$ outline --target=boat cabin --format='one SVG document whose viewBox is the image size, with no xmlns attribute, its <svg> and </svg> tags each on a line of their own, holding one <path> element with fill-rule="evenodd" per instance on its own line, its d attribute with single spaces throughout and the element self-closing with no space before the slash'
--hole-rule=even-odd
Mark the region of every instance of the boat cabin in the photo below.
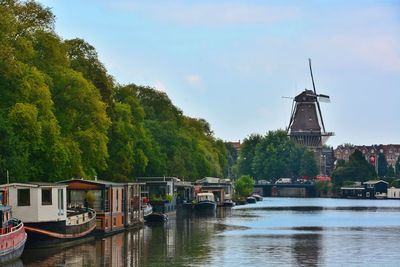
<svg viewBox="0 0 400 267">
<path fill-rule="evenodd" d="M 233 185 L 230 179 L 224 179 L 212 177 L 206 177 L 202 179 L 197 181 L 196 180 L 196 185 L 200 186 L 200 192 L 204 192 L 213 193 L 215 197 L 216 201 L 218 205 L 223 205 L 224 201 L 231 200 L 232 200 L 233 192 Z"/>
<path fill-rule="evenodd" d="M 212 193 L 198 193 L 196 197 L 196 199 L 198 203 L 201 202 L 206 201 L 215 202 L 214 194 Z"/>
<path fill-rule="evenodd" d="M 153 208 L 153 211 L 163 213 L 171 212 L 176 210 L 176 201 L 177 189 L 176 184 L 181 182 L 179 178 L 173 177 L 138 177 L 137 180 L 138 182 L 143 183 L 142 190 L 143 196 L 148 197 Z"/>
<path fill-rule="evenodd" d="M 0 225 L 1 229 L 4 229 L 8 227 L 11 219 L 12 217 L 11 210 L 11 206 L 0 206 Z"/>
<path fill-rule="evenodd" d="M 125 212 L 126 212 L 124 220 L 125 227 L 136 227 L 141 226 L 144 222 L 144 213 L 141 207 L 141 185 L 143 184 L 137 183 L 126 183 L 124 190 L 126 197 L 124 200 Z"/>
<path fill-rule="evenodd" d="M 73 206 L 88 207 L 94 209 L 96 212 L 96 227 L 95 232 L 99 234 L 105 234 L 123 230 L 125 226 L 124 214 L 124 210 L 126 206 L 123 200 L 125 198 L 124 194 L 125 184 L 99 180 L 70 179 L 59 183 L 67 185 L 67 200 L 68 206 Z"/>
<path fill-rule="evenodd" d="M 0 185 L 0 189 L 3 194 L 3 202 L 11 206 L 12 206 L 14 217 L 20 219 L 24 222 L 29 223 L 55 221 L 64 221 L 67 219 L 66 200 L 66 185 L 51 183 L 13 183 L 11 184 Z"/>
</svg>

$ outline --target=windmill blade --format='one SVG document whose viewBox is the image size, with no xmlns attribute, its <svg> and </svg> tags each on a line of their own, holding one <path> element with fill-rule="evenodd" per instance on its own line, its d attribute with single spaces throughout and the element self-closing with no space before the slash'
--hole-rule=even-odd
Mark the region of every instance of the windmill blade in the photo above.
<svg viewBox="0 0 400 267">
<path fill-rule="evenodd" d="M 294 105 L 295 101 L 293 99 L 292 104 L 291 111 L 291 115 L 289 123 L 287 127 L 286 131 L 288 134 L 292 123 L 294 119 L 294 112 L 295 114 Z"/>
<path fill-rule="evenodd" d="M 310 71 L 313 87 L 313 88 L 315 95 L 317 95 L 316 90 L 313 74 L 311 64 L 311 60 L 309 57 L 309 65 Z M 321 111 L 320 106 L 318 99 L 318 97 L 316 101 L 318 109 L 321 121 L 322 127 L 323 127 L 323 131 L 326 132 L 325 129 L 325 128 L 323 120 Z"/>
<path fill-rule="evenodd" d="M 320 102 L 329 103 L 330 103 L 330 97 L 326 95 L 320 94 L 319 96 L 318 94 L 318 99 Z"/>
</svg>

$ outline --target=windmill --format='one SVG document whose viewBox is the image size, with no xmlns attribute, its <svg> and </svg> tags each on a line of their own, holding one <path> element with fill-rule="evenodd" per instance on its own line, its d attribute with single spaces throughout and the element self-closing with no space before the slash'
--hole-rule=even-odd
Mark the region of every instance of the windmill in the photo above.
<svg viewBox="0 0 400 267">
<path fill-rule="evenodd" d="M 331 132 L 326 132 L 324 123 L 321 111 L 320 102 L 330 102 L 329 96 L 322 94 L 317 94 L 312 70 L 311 63 L 311 59 L 309 59 L 309 65 L 313 89 L 313 90 L 306 89 L 294 98 L 291 113 L 289 124 L 287 128 L 287 132 L 291 139 L 300 144 L 303 145 L 316 152 L 321 149 L 329 137 L 334 134 Z"/>
</svg>

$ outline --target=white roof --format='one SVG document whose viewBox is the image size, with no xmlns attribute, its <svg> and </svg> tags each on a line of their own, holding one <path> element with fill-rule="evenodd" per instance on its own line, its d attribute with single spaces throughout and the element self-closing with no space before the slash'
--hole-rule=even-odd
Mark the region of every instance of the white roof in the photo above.
<svg viewBox="0 0 400 267">
<path fill-rule="evenodd" d="M 207 193 L 198 193 L 197 196 L 214 196 L 214 194 L 212 193 L 205 192 Z"/>
<path fill-rule="evenodd" d="M 66 184 L 48 183 L 37 183 L 31 182 L 33 183 L 16 183 L 4 184 L 0 185 L 0 188 L 6 188 L 15 187 L 13 188 L 22 187 L 37 188 L 41 187 L 52 188 L 66 188 L 67 186 Z"/>
</svg>

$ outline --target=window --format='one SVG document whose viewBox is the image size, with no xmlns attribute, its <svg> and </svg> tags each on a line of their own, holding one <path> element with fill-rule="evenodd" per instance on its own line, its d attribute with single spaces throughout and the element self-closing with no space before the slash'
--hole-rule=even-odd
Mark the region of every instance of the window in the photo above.
<svg viewBox="0 0 400 267">
<path fill-rule="evenodd" d="M 18 202 L 18 206 L 30 206 L 30 189 L 18 189 L 17 194 Z"/>
<path fill-rule="evenodd" d="M 63 189 L 58 189 L 58 205 L 59 215 L 63 215 L 64 213 L 64 193 Z"/>
<path fill-rule="evenodd" d="M 116 193 L 116 211 L 119 211 L 119 191 L 117 188 Z"/>
<path fill-rule="evenodd" d="M 52 190 L 50 189 L 42 189 L 42 205 L 52 205 Z"/>
</svg>

